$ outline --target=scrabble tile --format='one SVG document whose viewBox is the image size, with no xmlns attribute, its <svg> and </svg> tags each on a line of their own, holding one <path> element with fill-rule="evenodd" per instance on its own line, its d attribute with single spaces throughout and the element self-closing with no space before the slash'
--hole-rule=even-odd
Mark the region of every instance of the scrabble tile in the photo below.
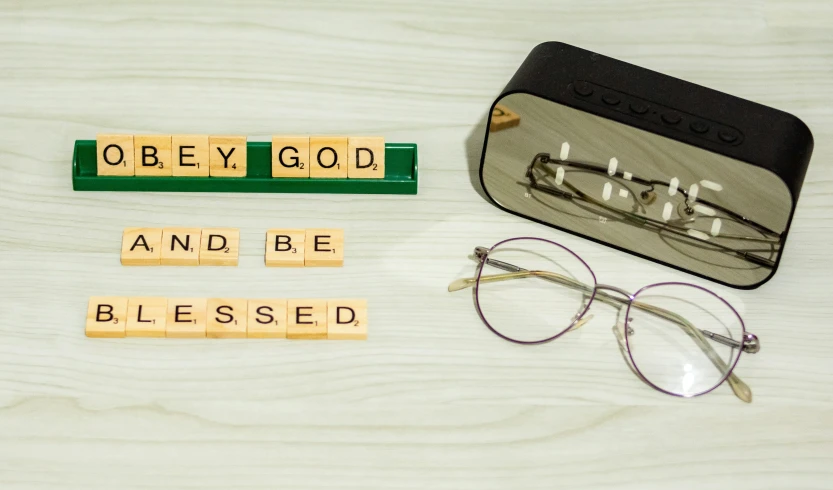
<svg viewBox="0 0 833 490">
<path fill-rule="evenodd" d="M 199 261 L 199 265 L 228 266 L 237 266 L 239 254 L 239 229 L 233 228 L 206 228 L 202 230 L 200 246 Z"/>
<path fill-rule="evenodd" d="M 97 155 L 97 176 L 134 176 L 134 139 L 133 135 L 111 135 L 99 134 L 97 137 L 96 149 Z"/>
<path fill-rule="evenodd" d="M 166 337 L 167 299 L 159 297 L 129 297 L 128 302 L 126 332 L 126 337 Z"/>
<path fill-rule="evenodd" d="M 310 178 L 348 178 L 348 173 L 347 163 L 348 163 L 347 155 L 348 137 L 311 137 L 309 142 Z"/>
<path fill-rule="evenodd" d="M 245 136 L 209 136 L 209 147 L 210 177 L 246 177 L 247 173 L 247 140 Z"/>
<path fill-rule="evenodd" d="M 166 325 L 166 337 L 173 338 L 204 338 L 206 335 L 206 316 L 207 300 L 204 298 L 178 298 L 174 299 L 168 299 Z"/>
<path fill-rule="evenodd" d="M 256 299 L 248 301 L 248 312 L 247 335 L 250 338 L 286 338 L 287 332 L 287 300 L 277 299 Z"/>
<path fill-rule="evenodd" d="M 343 340 L 363 340 L 367 338 L 368 327 L 367 312 L 367 304 L 366 300 L 353 299 L 339 299 L 337 300 L 328 300 L 327 304 L 328 316 L 328 339 Z"/>
<path fill-rule="evenodd" d="M 491 115 L 489 128 L 490 132 L 495 132 L 517 126 L 520 124 L 520 118 L 517 114 L 510 110 L 505 106 L 497 104 L 493 110 Z"/>
<path fill-rule="evenodd" d="M 126 228 L 123 233 L 121 253 L 121 264 L 127 266 L 152 266 L 161 264 L 162 238 L 162 228 Z"/>
<path fill-rule="evenodd" d="M 287 317 L 286 338 L 291 339 L 327 339 L 327 301 L 314 299 L 291 299 L 287 301 L 287 308 L 288 312 Z"/>
<path fill-rule="evenodd" d="M 210 338 L 247 338 L 248 302 L 246 299 L 232 299 L 212 298 L 207 300 L 206 336 Z"/>
<path fill-rule="evenodd" d="M 196 266 L 200 264 L 199 256 L 200 254 L 201 232 L 201 228 L 163 228 L 162 239 L 161 265 Z"/>
<path fill-rule="evenodd" d="M 305 255 L 304 262 L 306 267 L 339 267 L 343 266 L 344 252 L 344 241 L 343 230 L 339 229 L 306 229 L 305 246 Z"/>
<path fill-rule="evenodd" d="M 172 175 L 176 177 L 209 177 L 209 139 L 208 135 L 173 135 L 171 144 L 172 154 Z"/>
<path fill-rule="evenodd" d="M 171 141 L 171 135 L 134 135 L 134 154 L 135 176 L 172 176 Z"/>
<path fill-rule="evenodd" d="M 301 178 L 310 178 L 309 151 L 310 137 L 273 136 L 272 141 L 272 177 Z"/>
<path fill-rule="evenodd" d="M 304 267 L 305 247 L 305 242 L 306 230 L 300 229 L 273 229 L 267 230 L 266 239 L 265 262 L 266 266 L 273 267 Z"/>
<path fill-rule="evenodd" d="M 385 177 L 385 143 L 383 137 L 350 137 L 348 140 L 348 178 L 355 179 L 381 179 Z"/>
<path fill-rule="evenodd" d="M 89 303 L 86 318 L 86 325 L 85 332 L 87 337 L 110 338 L 118 338 L 125 337 L 125 328 L 127 320 L 128 298 L 124 297 L 91 297 Z"/>
</svg>

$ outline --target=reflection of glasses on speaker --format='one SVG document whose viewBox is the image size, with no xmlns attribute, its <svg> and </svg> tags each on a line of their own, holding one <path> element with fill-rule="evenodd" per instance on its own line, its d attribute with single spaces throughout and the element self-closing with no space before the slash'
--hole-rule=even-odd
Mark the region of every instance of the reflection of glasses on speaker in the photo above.
<svg viewBox="0 0 833 490">
<path fill-rule="evenodd" d="M 711 291 L 696 285 L 681 283 L 662 283 L 647 286 L 632 294 L 613 286 L 598 284 L 594 273 L 578 255 L 558 243 L 538 238 L 513 238 L 499 243 L 490 248 L 478 247 L 473 251 L 478 264 L 474 277 L 453 281 L 447 289 L 453 292 L 473 286 L 476 310 L 490 331 L 505 339 L 519 344 L 538 344 L 550 341 L 579 328 L 591 319 L 592 315 L 585 316 L 595 298 L 624 312 L 624 318 L 614 328 L 623 355 L 634 373 L 647 384 L 662 392 L 676 396 L 691 397 L 708 393 L 727 380 L 736 396 L 747 403 L 752 401 L 751 389 L 733 371 L 742 352 L 755 353 L 761 348 L 757 337 L 746 331 L 742 319 L 731 305 Z M 499 269 L 502 273 L 490 273 L 490 268 Z"/>
<path fill-rule="evenodd" d="M 775 263 L 771 258 L 780 251 L 781 235 L 765 226 L 720 205 L 692 194 L 692 189 L 681 188 L 676 178 L 669 182 L 645 179 L 639 176 L 587 163 L 551 158 L 548 153 L 538 153 L 526 169 L 527 187 L 558 198 L 593 205 L 595 213 L 604 213 L 606 219 L 619 219 L 630 224 L 670 234 L 676 239 L 701 247 L 710 247 L 734 255 L 759 266 L 773 268 Z M 665 191 L 658 194 L 657 187 L 664 187 Z M 658 198 L 663 195 L 662 203 Z"/>
</svg>

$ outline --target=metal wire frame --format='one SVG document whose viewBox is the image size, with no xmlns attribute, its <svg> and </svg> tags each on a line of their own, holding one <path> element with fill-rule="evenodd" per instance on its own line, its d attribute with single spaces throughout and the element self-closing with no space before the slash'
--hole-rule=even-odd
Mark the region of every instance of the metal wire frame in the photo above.
<svg viewBox="0 0 833 490">
<path fill-rule="evenodd" d="M 742 352 L 754 354 L 760 351 L 760 342 L 757 336 L 746 331 L 742 318 L 728 302 L 708 289 L 693 284 L 678 282 L 659 283 L 646 286 L 632 294 L 617 287 L 597 283 L 595 275 L 587 263 L 571 250 L 564 246 L 546 239 L 530 237 L 520 237 L 502 241 L 490 248 L 476 247 L 473 255 L 479 261 L 476 277 L 455 280 L 447 287 L 450 293 L 474 286 L 476 308 L 481 319 L 491 331 L 503 339 L 520 344 L 540 344 L 549 342 L 584 325 L 589 319 L 584 317 L 594 299 L 613 306 L 627 307 L 624 340 L 628 363 L 635 374 L 644 382 L 658 391 L 674 396 L 683 397 L 699 396 L 711 392 L 727 380 L 738 399 L 748 403 L 752 402 L 752 392 L 748 385 L 735 374 L 734 370 Z M 571 324 L 551 337 L 533 341 L 524 341 L 507 336 L 493 327 L 486 318 L 480 306 L 478 291 L 481 284 L 521 279 L 535 277 L 581 291 L 589 298 L 583 310 L 577 314 Z M 715 385 L 704 391 L 692 394 L 680 394 L 663 389 L 644 376 L 633 359 L 628 340 L 632 331 L 627 324 L 632 307 L 670 321 L 689 335 L 719 371 L 725 374 Z M 743 334 L 740 341 L 712 332 L 698 328 L 679 314 L 635 300 L 639 294 L 649 289 L 668 285 L 692 287 L 710 294 L 725 304 L 738 320 Z M 569 253 L 586 267 L 593 279 L 592 286 L 554 272 L 527 269 L 488 257 L 491 251 L 505 243 L 519 240 L 536 240 L 553 244 Z M 712 347 L 709 340 L 740 351 L 732 364 L 727 364 Z M 486 264 L 508 272 L 504 274 L 484 275 L 483 270 Z M 609 294 L 609 290 L 619 295 Z"/>
<path fill-rule="evenodd" d="M 528 187 L 565 200 L 581 200 L 620 216 L 629 223 L 661 232 L 669 232 L 680 237 L 684 237 L 692 243 L 716 248 L 763 267 L 770 268 L 775 267 L 775 261 L 754 253 L 767 251 L 778 252 L 782 243 L 782 235 L 759 223 L 717 204 L 704 199 L 698 199 L 699 202 L 723 213 L 734 221 L 761 233 L 762 237 L 729 235 L 722 238 L 767 244 L 767 248 L 740 249 L 724 245 L 713 241 L 705 242 L 690 235 L 689 228 L 677 225 L 672 222 L 665 222 L 616 208 L 588 195 L 564 179 L 561 184 L 570 190 L 570 193 L 539 181 L 534 172 L 536 168 L 554 178 L 553 171 L 546 165 L 556 164 L 605 175 L 609 175 L 606 168 L 591 164 L 568 160 L 552 159 L 549 153 L 537 153 L 525 173 Z M 628 180 L 649 187 L 641 193 L 643 197 L 653 192 L 657 185 L 670 187 L 670 183 L 658 180 L 645 179 L 633 174 Z M 693 220 L 694 213 L 689 198 L 689 193 L 684 189 L 677 190 L 685 197 L 686 208 L 690 211 Z"/>
</svg>

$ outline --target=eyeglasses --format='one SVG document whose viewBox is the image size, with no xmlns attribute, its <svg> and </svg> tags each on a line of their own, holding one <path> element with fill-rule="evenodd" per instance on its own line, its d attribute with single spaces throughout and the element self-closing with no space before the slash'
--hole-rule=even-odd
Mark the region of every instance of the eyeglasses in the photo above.
<svg viewBox="0 0 833 490">
<path fill-rule="evenodd" d="M 757 266 L 772 268 L 776 262 L 772 259 L 780 252 L 782 236 L 763 225 L 715 203 L 698 197 L 698 185 L 688 189 L 678 188 L 678 183 L 645 178 L 587 163 L 552 158 L 549 153 L 538 153 L 527 168 L 525 175 L 527 187 L 547 195 L 593 207 L 594 213 L 605 212 L 607 219 L 618 219 L 640 227 L 653 229 L 682 244 L 720 251 L 740 258 Z M 675 207 L 669 200 L 663 206 L 655 205 L 658 187 L 663 187 L 669 198 L 676 196 L 679 201 Z M 627 199 L 610 199 L 614 187 Z"/>
<path fill-rule="evenodd" d="M 503 339 L 520 344 L 538 344 L 548 342 L 579 328 L 593 317 L 587 313 L 594 299 L 624 311 L 624 318 L 614 328 L 623 356 L 633 372 L 644 382 L 658 391 L 675 396 L 690 397 L 706 394 L 727 381 L 736 396 L 745 402 L 752 402 L 752 391 L 733 371 L 742 352 L 757 353 L 760 349 L 759 339 L 753 334 L 747 333 L 741 317 L 729 303 L 713 292 L 693 284 L 670 282 L 648 285 L 631 294 L 617 287 L 597 283 L 596 276 L 584 260 L 561 244 L 544 239 L 527 237 L 504 240 L 490 248 L 476 247 L 473 254 L 478 264 L 475 277 L 453 281 L 447 289 L 451 292 L 472 287 L 478 314 L 489 329 Z M 506 272 L 493 274 L 491 268 Z"/>
</svg>

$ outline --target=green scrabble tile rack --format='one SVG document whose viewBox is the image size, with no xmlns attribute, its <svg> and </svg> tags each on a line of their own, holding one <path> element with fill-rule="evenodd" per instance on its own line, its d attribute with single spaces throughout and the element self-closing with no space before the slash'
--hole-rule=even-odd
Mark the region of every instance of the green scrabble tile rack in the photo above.
<svg viewBox="0 0 833 490">
<path fill-rule="evenodd" d="M 271 142 L 247 142 L 247 176 L 239 178 L 195 177 L 97 176 L 96 140 L 76 140 L 73 155 L 73 189 L 77 191 L 143 191 L 166 192 L 237 192 L 260 193 L 321 193 L 344 194 L 417 194 L 418 174 L 417 144 L 411 143 L 385 143 L 385 175 L 383 179 L 376 179 L 272 178 L 271 173 Z"/>
</svg>

